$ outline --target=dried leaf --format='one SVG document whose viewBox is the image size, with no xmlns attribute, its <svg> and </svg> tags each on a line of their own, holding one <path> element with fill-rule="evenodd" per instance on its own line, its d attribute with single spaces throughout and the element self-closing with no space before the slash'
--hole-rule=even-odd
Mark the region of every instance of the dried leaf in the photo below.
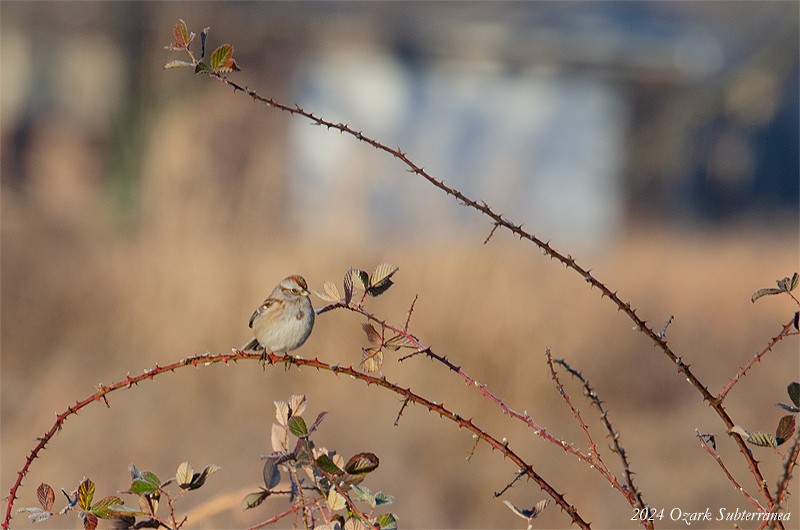
<svg viewBox="0 0 800 530">
<path fill-rule="evenodd" d="M 379 515 L 376 521 L 380 529 L 381 530 L 398 530 L 398 524 L 396 519 L 394 515 L 389 513 Z"/>
<path fill-rule="evenodd" d="M 745 428 L 738 425 L 736 425 L 728 431 L 729 433 L 733 434 L 737 434 L 739 435 L 746 440 L 750 435 L 752 433 L 746 429 Z"/>
<path fill-rule="evenodd" d="M 328 493 L 326 500 L 326 502 L 330 510 L 335 511 L 344 509 L 347 505 L 345 497 L 338 493 L 335 488 L 331 488 Z"/>
<path fill-rule="evenodd" d="M 353 475 L 364 474 L 368 473 L 376 469 L 379 465 L 379 459 L 375 454 L 367 452 L 359 453 L 350 458 L 350 459 L 345 465 L 344 470 L 348 473 Z"/>
<path fill-rule="evenodd" d="M 359 269 L 353 268 L 349 268 L 348 275 L 351 279 L 352 285 L 354 290 L 366 291 L 369 284 L 369 275 L 364 271 Z"/>
<path fill-rule="evenodd" d="M 775 435 L 770 433 L 760 432 L 753 432 L 746 440 L 747 442 L 757 446 L 764 447 L 775 447 L 779 445 Z"/>
<path fill-rule="evenodd" d="M 270 495 L 270 491 L 258 491 L 260 492 L 251 493 L 245 496 L 242 502 L 242 509 L 247 510 L 258 506 Z"/>
<path fill-rule="evenodd" d="M 48 519 L 53 515 L 52 512 L 44 511 L 37 507 L 32 507 L 28 508 L 20 508 L 17 513 L 27 512 L 29 520 L 34 523 L 42 522 Z"/>
<path fill-rule="evenodd" d="M 372 530 L 365 523 L 355 517 L 351 517 L 344 523 L 344 530 Z"/>
<path fill-rule="evenodd" d="M 793 436 L 796 425 L 796 420 L 794 415 L 785 415 L 780 420 L 775 434 L 777 445 L 779 446 Z"/>
<path fill-rule="evenodd" d="M 349 305 L 353 292 L 353 279 L 351 273 L 352 269 L 348 270 L 343 279 L 344 301 L 346 305 Z"/>
<path fill-rule="evenodd" d="M 368 342 L 372 344 L 379 345 L 383 342 L 380 333 L 369 323 L 363 323 L 362 327 L 367 337 Z"/>
<path fill-rule="evenodd" d="M 323 293 L 316 292 L 316 295 L 323 300 L 327 302 L 333 303 L 337 302 L 341 300 L 341 296 L 338 289 L 335 284 L 329 281 L 325 281 L 323 285 Z"/>
<path fill-rule="evenodd" d="M 271 440 L 273 451 L 288 451 L 288 432 L 286 428 L 282 426 L 276 424 L 272 424 Z"/>
<path fill-rule="evenodd" d="M 180 487 L 181 486 L 190 484 L 194 475 L 194 471 L 192 467 L 188 461 L 180 464 L 177 470 L 175 477 Z"/>
<path fill-rule="evenodd" d="M 508 500 L 504 500 L 503 503 L 514 513 L 520 517 L 527 520 L 529 522 L 538 517 L 550 502 L 550 499 L 545 499 L 538 502 L 535 506 L 530 509 L 522 509 L 517 507 Z"/>
<path fill-rule="evenodd" d="M 201 60 L 204 59 L 205 55 L 206 43 L 207 37 L 210 29 L 211 28 L 207 27 L 201 31 Z"/>
<path fill-rule="evenodd" d="M 385 346 L 390 347 L 395 350 L 396 350 L 402 347 L 407 348 L 416 348 L 417 346 L 411 339 L 404 335 L 399 334 L 392 337 L 385 342 Z"/>
<path fill-rule="evenodd" d="M 289 405 L 292 416 L 297 415 L 301 415 L 305 411 L 306 405 L 306 395 L 292 395 L 289 400 Z"/>
<path fill-rule="evenodd" d="M 42 507 L 45 511 L 50 511 L 54 503 L 55 499 L 55 494 L 53 489 L 50 485 L 45 483 L 41 483 L 37 490 L 37 497 Z"/>
<path fill-rule="evenodd" d="M 798 273 L 795 272 L 791 277 L 786 277 L 781 280 L 778 280 L 777 283 L 779 288 L 786 292 L 789 292 L 796 288 L 798 283 Z"/>
<path fill-rule="evenodd" d="M 187 484 L 178 484 L 183 489 L 193 490 L 198 489 L 203 486 L 208 476 L 212 474 L 220 469 L 220 467 L 213 464 L 209 464 L 211 465 L 206 466 L 201 473 L 194 473 L 191 481 Z"/>
<path fill-rule="evenodd" d="M 322 421 L 328 413 L 327 411 L 323 411 L 321 412 L 320 412 L 315 420 L 309 428 L 309 433 L 313 433 L 318 427 L 320 425 Z"/>
<path fill-rule="evenodd" d="M 387 263 L 383 263 L 378 265 L 369 278 L 369 288 L 376 288 L 391 278 L 400 268 Z"/>
<path fill-rule="evenodd" d="M 287 425 L 290 414 L 290 409 L 288 401 L 273 401 L 276 408 L 276 418 L 279 424 L 283 426 Z"/>
<path fill-rule="evenodd" d="M 763 296 L 779 294 L 785 292 L 783 289 L 777 288 L 763 288 L 758 290 L 753 294 L 751 298 L 751 302 L 754 302 Z"/>
<path fill-rule="evenodd" d="M 381 368 L 383 360 L 383 353 L 380 346 L 374 346 L 376 347 L 362 348 L 362 359 L 360 363 L 360 368 L 367 372 L 375 372 Z"/>
</svg>

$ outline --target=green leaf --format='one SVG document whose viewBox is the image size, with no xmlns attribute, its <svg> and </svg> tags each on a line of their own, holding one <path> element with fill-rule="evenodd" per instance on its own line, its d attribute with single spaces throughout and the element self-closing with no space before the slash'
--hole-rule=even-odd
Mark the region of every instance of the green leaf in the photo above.
<svg viewBox="0 0 800 530">
<path fill-rule="evenodd" d="M 107 519 L 118 516 L 118 512 L 111 508 L 122 504 L 122 500 L 118 497 L 114 496 L 107 496 L 92 506 L 90 512 L 98 517 L 102 519 Z"/>
<path fill-rule="evenodd" d="M 782 289 L 787 292 L 789 292 L 793 290 L 797 287 L 799 278 L 796 271 L 791 277 L 787 277 L 782 279 L 778 281 L 778 287 Z"/>
<path fill-rule="evenodd" d="M 377 517 L 376 521 L 381 530 L 397 530 L 398 526 L 398 523 L 394 515 L 390 513 L 382 514 Z"/>
<path fill-rule="evenodd" d="M 211 55 L 210 60 L 211 69 L 217 73 L 226 73 L 240 70 L 232 56 L 233 56 L 233 46 L 230 44 L 224 44 L 216 49 Z"/>
<path fill-rule="evenodd" d="M 145 480 L 139 479 L 135 479 L 132 483 L 129 490 L 130 493 L 142 495 L 148 495 L 156 493 L 159 491 L 159 486 Z"/>
<path fill-rule="evenodd" d="M 95 489 L 95 485 L 91 480 L 87 478 L 80 483 L 77 494 L 78 501 L 78 505 L 82 510 L 89 511 L 90 509 Z"/>
<path fill-rule="evenodd" d="M 213 69 L 207 65 L 204 61 L 199 61 L 195 66 L 195 71 L 194 69 L 195 74 L 208 73 L 214 72 L 213 71 Z"/>
<path fill-rule="evenodd" d="M 264 464 L 263 471 L 263 477 L 266 488 L 270 490 L 279 484 L 281 479 L 280 470 L 276 461 L 271 459 L 267 459 Z"/>
<path fill-rule="evenodd" d="M 350 459 L 345 466 L 345 470 L 347 473 L 355 475 L 368 473 L 376 469 L 379 465 L 379 459 L 375 454 L 367 452 L 359 453 L 350 458 Z"/>
<path fill-rule="evenodd" d="M 289 418 L 288 427 L 291 433 L 295 436 L 299 438 L 305 438 L 308 434 L 308 430 L 305 422 L 301 416 L 293 416 Z"/>
<path fill-rule="evenodd" d="M 242 509 L 245 510 L 251 509 L 261 504 L 271 493 L 266 490 L 262 490 L 262 491 L 251 493 L 245 496 L 242 501 Z"/>
<path fill-rule="evenodd" d="M 796 382 L 793 382 L 788 385 L 787 390 L 789 396 L 792 402 L 795 406 L 800 407 L 800 383 Z"/>
<path fill-rule="evenodd" d="M 330 457 L 326 454 L 321 454 L 315 461 L 317 465 L 323 472 L 334 475 L 339 475 L 345 472 L 337 466 Z"/>
<path fill-rule="evenodd" d="M 45 511 L 50 511 L 54 503 L 55 499 L 55 494 L 53 489 L 50 485 L 45 483 L 41 483 L 37 490 L 37 497 L 42 507 Z"/>
<path fill-rule="evenodd" d="M 789 439 L 794 433 L 796 425 L 796 420 L 794 415 L 785 415 L 780 420 L 775 434 L 777 445 L 779 446 Z"/>
<path fill-rule="evenodd" d="M 379 491 L 375 493 L 373 497 L 374 499 L 374 505 L 375 507 L 392 504 L 395 501 L 394 496 L 390 495 L 384 493 Z"/>
<path fill-rule="evenodd" d="M 161 481 L 159 477 L 154 473 L 150 471 L 145 471 L 142 473 L 144 480 L 145 480 L 151 484 L 152 484 L 156 486 L 160 486 L 161 485 Z"/>
</svg>

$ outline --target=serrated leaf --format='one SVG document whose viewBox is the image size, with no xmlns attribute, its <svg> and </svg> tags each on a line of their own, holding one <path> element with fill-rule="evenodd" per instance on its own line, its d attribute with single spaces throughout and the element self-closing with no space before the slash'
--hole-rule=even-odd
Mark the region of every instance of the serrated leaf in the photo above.
<svg viewBox="0 0 800 530">
<path fill-rule="evenodd" d="M 194 474 L 191 480 L 188 484 L 178 484 L 183 489 L 194 490 L 198 489 L 203 486 L 208 476 L 212 474 L 220 469 L 220 467 L 212 464 L 206 466 L 202 472 Z"/>
<path fill-rule="evenodd" d="M 297 394 L 291 396 L 289 400 L 289 404 L 291 415 L 302 415 L 305 410 L 307 402 L 305 395 L 295 395 Z"/>
<path fill-rule="evenodd" d="M 194 471 L 192 467 L 188 461 L 187 461 L 180 464 L 176 472 L 175 478 L 180 486 L 187 485 L 191 482 L 194 475 Z"/>
<path fill-rule="evenodd" d="M 351 517 L 345 522 L 344 526 L 344 530 L 370 530 L 370 528 L 363 522 L 355 517 Z"/>
<path fill-rule="evenodd" d="M 263 477 L 266 489 L 271 490 L 280 483 L 281 477 L 280 470 L 276 461 L 271 459 L 267 459 L 264 464 L 263 471 Z"/>
<path fill-rule="evenodd" d="M 107 519 L 118 516 L 118 512 L 112 508 L 122 505 L 122 501 L 119 497 L 113 496 L 107 496 L 92 506 L 91 513 L 102 519 Z"/>
<path fill-rule="evenodd" d="M 368 473 L 376 469 L 379 465 L 379 459 L 375 454 L 367 452 L 359 453 L 350 458 L 350 459 L 345 465 L 344 469 L 347 473 L 355 475 Z"/>
<path fill-rule="evenodd" d="M 326 454 L 322 454 L 315 459 L 316 464 L 323 472 L 334 475 L 339 475 L 345 472 L 336 465 L 330 457 Z"/>
<path fill-rule="evenodd" d="M 288 432 L 285 427 L 276 424 L 272 424 L 271 440 L 273 451 L 288 451 Z"/>
<path fill-rule="evenodd" d="M 401 334 L 399 334 L 392 337 L 386 341 L 384 345 L 393 349 L 396 350 L 402 347 L 407 348 L 416 348 L 417 346 L 413 341 L 406 336 Z"/>
<path fill-rule="evenodd" d="M 188 48 L 194 38 L 195 34 L 189 32 L 188 27 L 182 19 L 179 20 L 173 28 L 173 35 L 175 39 L 176 49 L 183 49 Z"/>
<path fill-rule="evenodd" d="M 373 497 L 374 501 L 374 506 L 377 507 L 392 504 L 395 500 L 394 496 L 390 495 L 384 493 L 379 491 L 375 493 Z"/>
<path fill-rule="evenodd" d="M 195 66 L 194 74 L 206 73 L 210 73 L 214 70 L 207 64 L 203 61 L 201 59 Z"/>
<path fill-rule="evenodd" d="M 379 515 L 376 520 L 377 525 L 379 526 L 381 530 L 397 530 L 398 526 L 398 523 L 394 515 L 390 513 Z"/>
<path fill-rule="evenodd" d="M 329 281 L 325 281 L 323 285 L 323 293 L 316 292 L 317 296 L 323 300 L 332 303 L 337 302 L 341 300 L 341 296 L 338 289 L 335 284 Z"/>
<path fill-rule="evenodd" d="M 788 385 L 787 390 L 789 396 L 792 402 L 795 406 L 800 407 L 800 383 L 796 382 L 793 382 Z"/>
<path fill-rule="evenodd" d="M 95 488 L 95 484 L 88 478 L 82 481 L 79 486 L 77 492 L 78 506 L 82 509 L 86 511 L 90 510 Z"/>
<path fill-rule="evenodd" d="M 796 271 L 792 276 L 789 282 L 788 288 L 788 292 L 793 290 L 797 287 L 800 282 L 800 276 Z"/>
<path fill-rule="evenodd" d="M 290 409 L 289 405 L 287 401 L 273 401 L 276 408 L 276 418 L 279 424 L 283 426 L 287 425 L 290 414 Z"/>
<path fill-rule="evenodd" d="M 210 60 L 210 66 L 213 71 L 219 73 L 226 73 L 232 71 L 238 71 L 239 69 L 232 57 L 234 49 L 231 44 L 224 44 L 213 51 Z"/>
<path fill-rule="evenodd" d="M 161 481 L 159 477 L 154 473 L 150 471 L 144 471 L 142 474 L 145 481 L 157 487 L 161 485 Z"/>
<path fill-rule="evenodd" d="M 86 530 L 95 530 L 98 524 L 98 520 L 97 516 L 87 512 L 81 512 L 81 516 L 83 520 L 84 528 Z"/>
<path fill-rule="evenodd" d="M 350 268 L 347 275 L 350 277 L 352 288 L 355 290 L 367 291 L 366 290 L 369 284 L 369 275 L 365 271 L 355 268 Z"/>
<path fill-rule="evenodd" d="M 163 69 L 181 68 L 190 67 L 194 67 L 193 63 L 187 61 L 177 60 L 173 60 L 166 63 L 163 67 Z"/>
<path fill-rule="evenodd" d="M 796 423 L 795 415 L 785 415 L 780 420 L 775 435 L 778 447 L 781 445 L 794 434 Z"/>
<path fill-rule="evenodd" d="M 778 288 L 785 292 L 789 292 L 793 290 L 797 286 L 798 280 L 798 274 L 794 273 L 791 277 L 786 277 L 781 280 L 777 281 Z"/>
<path fill-rule="evenodd" d="M 327 411 L 323 411 L 321 412 L 320 412 L 315 420 L 309 428 L 309 433 L 313 433 L 319 426 L 328 413 Z"/>
<path fill-rule="evenodd" d="M 345 497 L 339 493 L 333 488 L 331 488 L 328 493 L 326 499 L 326 503 L 331 511 L 336 511 L 344 509 L 347 505 Z"/>
<path fill-rule="evenodd" d="M 159 505 L 160 497 L 160 492 L 156 492 L 152 494 L 147 494 L 139 495 L 139 505 L 141 512 L 151 515 L 155 515 L 157 511 Z"/>
<path fill-rule="evenodd" d="M 130 493 L 142 495 L 147 495 L 152 494 L 158 491 L 158 486 L 151 483 L 145 480 L 139 479 L 135 479 L 132 483 L 129 490 Z"/>
<path fill-rule="evenodd" d="M 379 286 L 399 270 L 399 267 L 387 263 L 383 263 L 378 265 L 369 278 L 369 286 L 372 288 Z"/>
<path fill-rule="evenodd" d="M 381 368 L 383 360 L 383 352 L 380 346 L 374 346 L 376 347 L 362 348 L 362 359 L 360 363 L 360 368 L 367 372 L 375 372 Z"/>
<path fill-rule="evenodd" d="M 50 511 L 54 503 L 55 499 L 55 494 L 53 489 L 50 485 L 45 483 L 41 483 L 37 490 L 37 497 L 40 504 L 45 511 Z"/>
<path fill-rule="evenodd" d="M 295 436 L 299 438 L 305 438 L 308 434 L 308 429 L 304 420 L 301 416 L 293 416 L 289 418 L 288 427 L 290 432 Z"/>
<path fill-rule="evenodd" d="M 351 499 L 355 501 L 364 502 L 368 503 L 374 507 L 374 499 L 372 494 L 369 488 L 353 484 L 350 486 L 354 493 L 351 495 Z"/>
<path fill-rule="evenodd" d="M 50 518 L 53 514 L 49 511 L 44 511 L 37 507 L 33 507 L 29 508 L 22 508 L 17 511 L 17 513 L 28 512 L 28 518 L 31 522 L 36 523 L 44 521 Z"/>
<path fill-rule="evenodd" d="M 776 437 L 772 433 L 758 432 L 753 432 L 747 437 L 746 441 L 754 445 L 762 447 L 776 447 L 778 444 Z"/>
<path fill-rule="evenodd" d="M 754 302 L 763 296 L 779 294 L 785 292 L 783 289 L 777 288 L 763 288 L 758 290 L 753 294 L 751 298 L 751 302 Z"/>
<path fill-rule="evenodd" d="M 363 323 L 362 327 L 367 337 L 368 342 L 372 344 L 379 345 L 383 342 L 380 333 L 369 323 Z"/>
<path fill-rule="evenodd" d="M 344 299 L 345 305 L 349 305 L 352 298 L 353 290 L 353 280 L 350 268 L 345 274 L 343 281 Z"/>
<path fill-rule="evenodd" d="M 736 425 L 727 432 L 737 434 L 739 435 L 746 440 L 750 435 L 751 434 L 748 430 L 741 426 L 737 425 Z"/>
<path fill-rule="evenodd" d="M 242 503 L 242 509 L 245 510 L 251 509 L 261 504 L 271 493 L 268 491 L 260 491 L 258 492 L 250 493 L 243 498 Z"/>
</svg>

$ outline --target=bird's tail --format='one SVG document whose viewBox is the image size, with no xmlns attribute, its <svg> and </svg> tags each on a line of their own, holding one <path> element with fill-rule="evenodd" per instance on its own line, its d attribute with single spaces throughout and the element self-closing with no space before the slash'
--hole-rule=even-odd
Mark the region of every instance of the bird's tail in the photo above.
<svg viewBox="0 0 800 530">
<path fill-rule="evenodd" d="M 263 349 L 260 345 L 256 338 L 254 337 L 248 342 L 239 349 L 242 351 L 246 351 L 250 350 L 255 351 L 262 349 Z"/>
</svg>

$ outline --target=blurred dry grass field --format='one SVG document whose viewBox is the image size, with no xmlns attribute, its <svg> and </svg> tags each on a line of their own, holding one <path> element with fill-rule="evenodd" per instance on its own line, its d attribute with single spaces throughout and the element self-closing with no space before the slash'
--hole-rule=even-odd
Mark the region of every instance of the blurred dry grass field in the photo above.
<svg viewBox="0 0 800 530">
<path fill-rule="evenodd" d="M 411 328 L 415 334 L 454 361 L 517 409 L 526 410 L 552 433 L 585 447 L 585 441 L 547 376 L 543 350 L 548 346 L 586 374 L 607 404 L 646 499 L 652 506 L 697 511 L 745 505 L 694 438 L 694 428 L 719 434 L 720 452 L 746 488 L 754 485 L 721 424 L 671 366 L 617 311 L 579 278 L 526 245 L 498 232 L 488 245 L 481 244 L 486 234 L 464 233 L 418 242 L 380 244 L 306 236 L 295 241 L 277 235 L 255 246 L 249 242 L 258 235 L 213 222 L 213 193 L 206 191 L 207 202 L 162 209 L 134 234 L 120 236 L 101 226 L 72 227 L 6 192 L 3 197 L 2 340 L 2 488 L 6 491 L 29 448 L 69 403 L 92 392 L 93 387 L 195 353 L 225 351 L 247 340 L 247 317 L 273 285 L 288 273 L 303 273 L 316 290 L 325 279 L 338 282 L 349 265 L 370 268 L 384 260 L 400 266 L 395 287 L 369 304 L 380 316 L 402 324 L 414 295 L 419 294 Z M 408 408 L 396 428 L 393 423 L 401 404 L 395 396 L 328 373 L 272 367 L 263 373 L 253 362 L 184 370 L 110 396 L 110 410 L 98 404 L 69 419 L 27 478 L 18 507 L 34 505 L 34 487 L 42 481 L 70 489 L 88 475 L 103 496 L 125 488 L 129 462 L 168 477 L 181 461 L 222 466 L 204 489 L 184 501 L 193 528 L 243 527 L 280 510 L 285 501 L 271 499 L 259 508 L 242 514 L 238 501 L 260 483 L 260 455 L 269 451 L 269 429 L 274 417 L 272 402 L 298 392 L 308 394 L 310 414 L 330 410 L 316 440 L 347 455 L 370 449 L 382 459 L 367 485 L 398 497 L 392 509 L 406 528 L 519 527 L 519 520 L 491 496 L 512 478 L 516 470 L 482 445 L 467 463 L 472 437 L 422 410 Z M 658 330 L 672 313 L 669 341 L 714 392 L 789 319 L 792 307 L 773 297 L 751 304 L 749 294 L 798 268 L 798 248 L 792 235 L 741 231 L 686 234 L 652 226 L 630 233 L 607 253 L 578 260 L 629 299 Z M 387 378 L 450 407 L 511 444 L 597 528 L 635 527 L 630 507 L 596 475 L 510 420 L 444 369 L 418 356 L 400 365 L 390 356 L 382 369 Z M 785 398 L 785 385 L 798 374 L 797 340 L 783 341 L 729 396 L 728 408 L 736 421 L 753 429 L 772 430 L 781 412 L 772 404 Z M 356 366 L 364 339 L 358 317 L 335 311 L 319 318 L 313 335 L 298 354 Z M 520 483 L 506 495 L 518 505 L 531 505 L 543 495 L 532 484 Z M 568 384 L 604 451 L 603 434 L 575 384 Z M 757 449 L 770 485 L 775 480 L 780 458 L 769 450 Z M 542 516 L 541 527 L 567 527 L 570 520 L 552 508 Z M 618 471 L 615 458 L 605 449 L 605 461 Z M 18 516 L 15 528 L 30 524 Z"/>
</svg>

